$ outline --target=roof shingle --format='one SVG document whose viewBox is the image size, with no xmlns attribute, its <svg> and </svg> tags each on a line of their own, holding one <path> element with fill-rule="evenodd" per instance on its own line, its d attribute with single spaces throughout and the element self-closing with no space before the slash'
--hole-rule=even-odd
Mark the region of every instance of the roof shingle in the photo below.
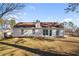
<svg viewBox="0 0 79 59">
<path fill-rule="evenodd" d="M 56 23 L 58 22 L 40 22 L 40 26 L 43 27 L 50 28 L 54 27 L 59 28 L 63 28 L 63 25 L 61 24 Z M 37 22 L 21 22 L 17 23 L 14 27 L 35 27 L 36 23 Z"/>
</svg>

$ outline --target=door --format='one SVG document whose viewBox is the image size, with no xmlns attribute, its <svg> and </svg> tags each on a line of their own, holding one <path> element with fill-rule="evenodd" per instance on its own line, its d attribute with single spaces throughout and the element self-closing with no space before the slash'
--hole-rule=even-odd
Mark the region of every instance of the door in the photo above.
<svg viewBox="0 0 79 59">
<path fill-rule="evenodd" d="M 44 37 L 46 35 L 48 35 L 48 30 L 47 29 L 43 29 L 43 33 Z"/>
<path fill-rule="evenodd" d="M 48 35 L 52 36 L 52 30 L 51 29 L 49 33 L 51 34 Z"/>
</svg>

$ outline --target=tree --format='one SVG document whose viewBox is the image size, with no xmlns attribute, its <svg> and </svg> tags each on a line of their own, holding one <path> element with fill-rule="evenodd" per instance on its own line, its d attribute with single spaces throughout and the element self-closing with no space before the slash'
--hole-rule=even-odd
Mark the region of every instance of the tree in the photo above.
<svg viewBox="0 0 79 59">
<path fill-rule="evenodd" d="M 26 4 L 16 3 L 1 3 L 0 6 L 0 18 L 2 18 L 5 14 L 9 14 L 8 13 L 13 11 L 16 10 L 22 9 L 25 5 Z"/>
<path fill-rule="evenodd" d="M 75 24 L 73 22 L 69 21 L 70 22 L 63 22 L 64 24 L 64 28 L 69 29 L 75 29 L 74 26 L 75 28 Z"/>
<path fill-rule="evenodd" d="M 36 22 L 40 22 L 41 21 L 37 19 Z"/>
<path fill-rule="evenodd" d="M 70 21 L 69 24 L 70 27 L 74 27 L 74 23 Z"/>
<path fill-rule="evenodd" d="M 2 19 L 3 17 L 4 16 L 15 12 L 12 11 L 17 10 L 19 10 L 23 8 L 24 6 L 25 8 L 25 4 L 19 3 L 0 3 L 0 22 L 1 28 L 6 27 L 8 26 L 9 22 L 8 20 L 4 20 Z"/>
<path fill-rule="evenodd" d="M 4 20 L 2 19 L 0 19 L 0 28 L 3 28 Z"/>
<path fill-rule="evenodd" d="M 67 8 L 63 10 L 66 10 L 66 13 L 71 12 L 75 12 L 73 11 L 79 12 L 79 10 L 76 9 L 78 9 L 79 3 L 69 3 Z"/>
<path fill-rule="evenodd" d="M 4 28 L 6 29 L 10 27 L 10 21 L 6 19 L 5 21 L 4 19 Z"/>
<path fill-rule="evenodd" d="M 16 24 L 16 22 L 15 18 L 13 18 L 10 20 L 10 24 L 11 28 Z"/>
</svg>

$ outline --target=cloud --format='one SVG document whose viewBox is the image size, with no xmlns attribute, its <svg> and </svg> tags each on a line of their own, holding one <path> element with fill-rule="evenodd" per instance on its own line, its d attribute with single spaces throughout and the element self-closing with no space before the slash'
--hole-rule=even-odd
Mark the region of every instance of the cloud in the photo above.
<svg viewBox="0 0 79 59">
<path fill-rule="evenodd" d="M 36 7 L 32 6 L 27 6 L 32 10 L 36 10 Z"/>
<path fill-rule="evenodd" d="M 14 15 L 10 15 L 8 19 L 9 21 L 11 18 L 15 18 L 16 20 L 16 22 L 22 20 L 23 22 L 24 18 L 23 16 Z"/>
<path fill-rule="evenodd" d="M 11 18 L 19 18 L 15 15 L 10 15 Z"/>
<path fill-rule="evenodd" d="M 64 19 L 64 22 L 69 22 L 69 21 L 73 22 L 73 19 L 71 18 L 68 18 Z"/>
<path fill-rule="evenodd" d="M 52 22 L 58 22 L 58 21 L 57 17 L 55 17 L 49 16 L 48 18 L 47 16 L 47 21 Z"/>
<path fill-rule="evenodd" d="M 20 19 L 20 17 L 16 15 L 12 14 L 11 14 L 6 17 L 3 18 L 6 19 L 10 20 L 11 18 Z"/>
<path fill-rule="evenodd" d="M 25 14 L 27 13 L 21 12 L 23 13 L 19 12 L 15 14 L 10 14 L 7 16 L 5 17 L 8 18 L 16 18 L 17 19 L 22 18 L 27 15 Z"/>
<path fill-rule="evenodd" d="M 74 20 L 74 22 L 79 28 L 79 18 L 78 18 Z"/>
<path fill-rule="evenodd" d="M 52 18 L 53 17 L 47 17 L 48 20 Z"/>
</svg>

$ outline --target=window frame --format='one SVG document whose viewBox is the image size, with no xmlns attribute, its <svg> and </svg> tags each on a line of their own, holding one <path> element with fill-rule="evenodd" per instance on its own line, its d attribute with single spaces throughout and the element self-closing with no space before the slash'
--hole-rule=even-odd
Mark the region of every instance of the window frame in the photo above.
<svg viewBox="0 0 79 59">
<path fill-rule="evenodd" d="M 48 29 L 43 29 L 43 35 L 50 35 L 48 33 Z"/>
</svg>

